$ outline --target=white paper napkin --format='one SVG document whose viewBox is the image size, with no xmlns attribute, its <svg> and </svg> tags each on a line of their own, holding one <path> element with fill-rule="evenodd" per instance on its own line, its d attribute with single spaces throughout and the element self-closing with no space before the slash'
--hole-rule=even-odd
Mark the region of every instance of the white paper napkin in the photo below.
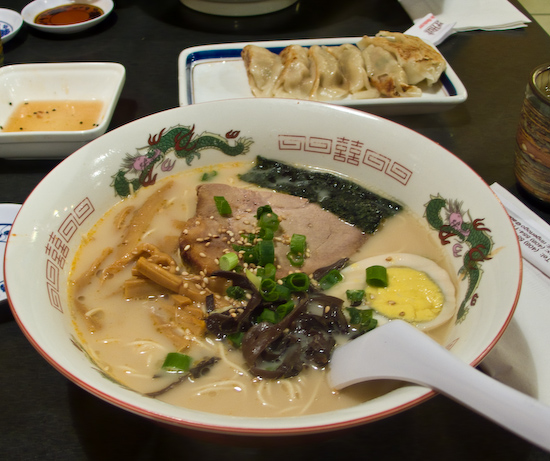
<svg viewBox="0 0 550 461">
<path fill-rule="evenodd" d="M 479 30 L 503 30 L 524 27 L 532 21 L 506 0 L 399 0 L 404 9 L 415 23 L 431 13 L 443 23 L 450 24 L 455 23 L 454 27 L 456 31 Z"/>
<path fill-rule="evenodd" d="M 483 361 L 481 368 L 492 377 L 538 399 L 546 404 L 550 404 L 550 283 L 550 278 L 540 269 L 531 264 L 528 259 L 533 260 L 532 246 L 525 238 L 521 243 L 524 266 L 522 287 L 519 301 L 512 321 L 500 340 Z M 526 229 L 530 229 L 536 240 L 543 239 L 550 243 L 550 226 L 501 186 L 495 183 L 491 187 L 508 210 L 517 232 L 527 232 Z M 542 266 L 543 270 L 549 268 Z"/>
</svg>

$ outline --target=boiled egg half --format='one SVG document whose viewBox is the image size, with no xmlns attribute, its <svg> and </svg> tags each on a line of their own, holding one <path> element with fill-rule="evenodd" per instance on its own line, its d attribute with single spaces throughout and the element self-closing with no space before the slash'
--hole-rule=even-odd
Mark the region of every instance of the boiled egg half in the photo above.
<svg viewBox="0 0 550 461">
<path fill-rule="evenodd" d="M 409 322 L 424 330 L 436 328 L 449 320 L 456 311 L 456 302 L 455 287 L 447 271 L 430 259 L 418 255 L 402 253 L 391 253 L 367 258 L 354 263 L 341 270 L 343 280 L 327 291 L 328 295 L 335 296 L 345 300 L 347 290 L 365 290 L 365 296 L 359 309 L 366 308 L 374 309 L 380 322 L 395 319 L 401 319 Z M 381 287 L 368 285 L 366 281 L 366 269 L 372 266 L 382 266 L 386 268 L 387 276 L 387 286 Z"/>
</svg>

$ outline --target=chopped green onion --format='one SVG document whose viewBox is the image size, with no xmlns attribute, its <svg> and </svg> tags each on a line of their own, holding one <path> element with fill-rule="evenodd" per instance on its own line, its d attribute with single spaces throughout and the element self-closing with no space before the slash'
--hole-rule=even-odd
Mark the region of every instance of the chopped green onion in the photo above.
<svg viewBox="0 0 550 461">
<path fill-rule="evenodd" d="M 242 247 L 234 246 L 233 248 L 237 251 L 239 251 L 241 255 L 242 259 L 245 263 L 253 264 L 257 264 L 258 260 L 257 250 L 256 247 Z"/>
<path fill-rule="evenodd" d="M 365 291 L 363 290 L 346 290 L 346 295 L 352 306 L 356 306 L 361 304 L 365 295 Z"/>
<path fill-rule="evenodd" d="M 260 290 L 261 280 L 262 279 L 248 269 L 246 269 L 245 272 L 245 274 L 249 281 L 259 290 Z"/>
<path fill-rule="evenodd" d="M 258 226 L 263 229 L 270 229 L 276 231 L 279 226 L 279 222 L 278 215 L 272 212 L 268 213 L 263 213 L 258 219 Z"/>
<path fill-rule="evenodd" d="M 291 291 L 296 292 L 300 292 L 305 291 L 309 288 L 310 282 L 308 275 L 302 272 L 298 272 L 290 274 L 283 279 L 282 279 L 285 286 L 287 286 Z"/>
<path fill-rule="evenodd" d="M 229 297 L 237 300 L 241 300 L 245 298 L 246 296 L 246 291 L 242 287 L 236 286 L 229 286 L 226 291 L 227 296 L 229 296 Z"/>
<path fill-rule="evenodd" d="M 263 240 L 259 242 L 254 248 L 257 258 L 257 265 L 264 266 L 270 263 L 273 264 L 275 259 L 275 255 L 274 244 L 272 240 Z"/>
<path fill-rule="evenodd" d="M 292 266 L 297 267 L 301 267 L 304 263 L 305 259 L 306 245 L 306 236 L 299 234 L 293 234 L 290 242 L 289 247 L 290 251 L 286 255 L 288 259 Z"/>
<path fill-rule="evenodd" d="M 244 336 L 244 332 L 236 332 L 238 333 L 229 334 L 228 333 L 227 338 L 235 347 L 240 348 L 242 344 L 242 341 Z"/>
<path fill-rule="evenodd" d="M 290 300 L 285 303 L 281 304 L 277 306 L 276 311 L 278 315 L 280 320 L 282 320 L 287 315 L 294 309 L 295 305 L 294 301 Z"/>
<path fill-rule="evenodd" d="M 201 177 L 201 181 L 203 182 L 208 181 L 215 177 L 217 175 L 217 171 L 211 171 L 209 172 L 205 172 Z"/>
<path fill-rule="evenodd" d="M 319 284 L 322 290 L 326 290 L 330 288 L 342 280 L 343 277 L 338 269 L 332 269 L 324 276 L 319 280 Z"/>
<path fill-rule="evenodd" d="M 366 271 L 366 283 L 371 286 L 378 287 L 388 287 L 388 280 L 387 271 L 384 266 L 375 265 L 367 268 Z"/>
<path fill-rule="evenodd" d="M 190 356 L 176 352 L 171 352 L 167 354 L 161 369 L 163 369 L 170 373 L 180 373 L 185 372 L 189 369 L 191 365 L 193 360 Z"/>
<path fill-rule="evenodd" d="M 260 293 L 262 297 L 265 301 L 271 302 L 282 301 L 287 301 L 290 297 L 290 292 L 289 288 L 279 284 L 271 279 L 262 279 L 260 286 Z"/>
<path fill-rule="evenodd" d="M 230 206 L 226 199 L 224 197 L 220 196 L 214 196 L 214 200 L 218 211 L 220 215 L 224 216 L 231 215 L 232 211 Z"/>
<path fill-rule="evenodd" d="M 258 207 L 256 215 L 256 218 L 259 220 L 262 215 L 266 213 L 272 213 L 273 211 L 270 205 L 266 205 Z"/>
<path fill-rule="evenodd" d="M 276 274 L 276 269 L 275 265 L 271 263 L 267 263 L 264 267 L 258 267 L 256 273 L 260 278 L 265 279 L 271 279 L 275 280 Z"/>
<path fill-rule="evenodd" d="M 305 254 L 306 250 L 306 237 L 305 235 L 297 234 L 293 234 L 290 241 L 290 251 L 291 253 L 300 254 Z"/>
<path fill-rule="evenodd" d="M 373 309 L 359 309 L 355 307 L 351 307 L 346 309 L 348 311 L 350 318 L 350 324 L 358 330 L 363 333 L 371 330 L 376 327 L 378 322 L 377 319 L 373 318 Z"/>
<path fill-rule="evenodd" d="M 235 253 L 230 252 L 222 255 L 219 260 L 219 266 L 222 271 L 229 271 L 233 269 L 237 266 L 239 262 L 238 255 Z"/>
<path fill-rule="evenodd" d="M 290 252 L 288 252 L 286 256 L 292 266 L 297 267 L 301 267 L 304 263 L 305 259 L 303 255 L 304 254 L 298 254 Z"/>
<path fill-rule="evenodd" d="M 295 305 L 293 301 L 290 300 L 278 306 L 273 310 L 268 308 L 264 308 L 264 309 L 257 319 L 259 323 L 260 322 L 264 321 L 275 324 L 279 322 L 294 309 Z"/>
<path fill-rule="evenodd" d="M 259 238 L 265 240 L 273 240 L 274 236 L 274 230 L 270 228 L 260 228 L 258 235 Z"/>
<path fill-rule="evenodd" d="M 258 321 L 261 322 L 268 322 L 273 324 L 278 323 L 278 317 L 276 312 L 272 310 L 265 308 L 264 308 L 260 315 L 258 317 Z"/>
</svg>

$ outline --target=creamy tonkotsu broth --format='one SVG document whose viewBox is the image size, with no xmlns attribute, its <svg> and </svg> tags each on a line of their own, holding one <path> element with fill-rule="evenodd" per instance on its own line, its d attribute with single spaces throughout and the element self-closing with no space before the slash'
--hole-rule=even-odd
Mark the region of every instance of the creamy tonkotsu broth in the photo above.
<svg viewBox="0 0 550 461">
<path fill-rule="evenodd" d="M 126 299 L 122 287 L 132 277 L 134 263 L 111 265 L 138 245 L 153 245 L 176 260 L 178 272 L 183 270 L 178 245 L 183 223 L 194 215 L 196 206 L 196 189 L 204 172 L 217 171 L 214 182 L 255 189 L 253 185 L 241 181 L 237 175 L 250 169 L 251 163 L 231 163 L 186 171 L 164 179 L 153 186 L 142 188 L 133 196 L 123 200 L 107 212 L 83 240 L 73 262 L 69 285 L 75 328 L 85 348 L 99 367 L 117 381 L 141 393 L 152 393 L 164 388 L 178 379 L 176 375 L 159 372 L 167 354 L 178 349 L 162 327 L 162 320 L 175 312 L 168 296 L 157 296 L 155 292 L 139 299 Z M 180 350 L 197 361 L 214 356 L 220 358 L 208 373 L 196 379 L 189 378 L 155 398 L 183 407 L 227 415 L 267 417 L 292 416 L 318 413 L 348 407 L 384 394 L 395 388 L 398 384 L 387 382 L 369 383 L 338 392 L 329 388 L 325 371 L 310 366 L 295 377 L 276 380 L 261 379 L 251 375 L 240 350 L 229 348 L 227 342 L 208 336 L 200 338 L 187 331 L 182 335 L 189 346 Z M 449 269 L 444 254 L 428 232 L 425 223 L 405 209 L 396 216 L 387 220 L 352 259 L 357 260 L 387 252 L 408 252 L 422 255 Z M 150 217 L 144 213 L 145 227 L 130 234 L 122 244 L 122 233 L 129 224 L 132 213 L 155 200 Z M 198 275 L 197 299 L 204 299 L 203 277 Z M 444 326 L 429 334 L 441 341 L 445 331 Z M 190 307 L 205 310 L 203 302 L 193 301 Z"/>
</svg>

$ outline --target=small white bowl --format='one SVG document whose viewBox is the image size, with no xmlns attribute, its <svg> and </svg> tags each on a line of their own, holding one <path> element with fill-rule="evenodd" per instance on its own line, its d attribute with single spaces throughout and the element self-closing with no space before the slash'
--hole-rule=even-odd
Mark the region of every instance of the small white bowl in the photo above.
<svg viewBox="0 0 550 461">
<path fill-rule="evenodd" d="M 100 23 L 110 14 L 114 7 L 114 2 L 110 0 L 35 0 L 24 7 L 21 13 L 24 22 L 31 27 L 42 31 L 59 34 L 69 34 L 83 31 Z M 102 9 L 104 13 L 96 18 L 84 22 L 67 25 L 45 25 L 34 23 L 36 16 L 48 9 L 63 5 L 71 4 L 72 3 L 83 3 L 92 5 Z"/>
<path fill-rule="evenodd" d="M 0 302 L 6 300 L 4 277 L 3 266 L 4 254 L 8 236 L 15 218 L 21 207 L 19 204 L 1 203 L 0 206 Z"/>
<path fill-rule="evenodd" d="M 97 126 L 90 130 L 70 131 L 0 132 L 0 158 L 37 158 L 41 157 L 54 158 L 65 157 L 93 139 L 105 133 L 110 122 L 125 81 L 125 68 L 119 63 L 77 62 L 73 63 L 52 63 L 11 65 L 0 68 L 0 126 L 4 125 L 18 104 L 25 101 L 49 100 L 99 100 L 103 102 L 103 110 Z"/>
<path fill-rule="evenodd" d="M 15 11 L 8 9 L 0 8 L 0 32 L 2 44 L 5 44 L 15 36 L 21 27 L 23 22 L 21 15 Z"/>
<path fill-rule="evenodd" d="M 297 0 L 180 0 L 182 4 L 192 9 L 203 13 L 221 16 L 229 16 L 233 17 L 240 16 L 252 16 L 272 13 L 288 7 L 297 2 Z"/>
<path fill-rule="evenodd" d="M 435 393 L 423 386 L 408 385 L 351 408 L 312 415 L 264 418 L 223 415 L 177 407 L 135 392 L 105 377 L 79 345 L 69 305 L 67 280 L 76 249 L 97 220 L 120 199 L 118 186 L 125 182 L 146 186 L 181 171 L 233 161 L 252 161 L 260 154 L 276 160 L 336 171 L 400 201 L 431 226 L 429 237 L 440 244 L 455 273 L 465 268 L 467 276 L 459 281 L 457 295 L 462 304 L 443 344 L 463 362 L 476 365 L 483 359 L 503 333 L 513 314 L 519 295 L 522 267 L 518 240 L 506 211 L 486 183 L 464 163 L 439 145 L 413 131 L 390 121 L 359 111 L 321 103 L 280 99 L 240 99 L 197 104 L 154 114 L 112 131 L 88 144 L 59 164 L 37 187 L 25 202 L 14 223 L 6 249 L 5 269 L 7 294 L 16 319 L 26 336 L 49 363 L 71 380 L 98 397 L 129 411 L 177 428 L 228 435 L 255 436 L 305 435 L 348 428 L 394 414 L 428 399 Z M 357 156 L 337 146 L 346 139 L 356 146 Z M 156 157 L 155 162 L 141 162 L 138 168 L 128 168 L 128 158 L 146 160 Z M 206 134 L 209 139 L 216 139 L 215 147 L 207 148 L 197 140 Z M 242 139 L 250 143 L 237 157 L 229 147 L 242 144 Z M 164 132 L 167 142 L 156 148 Z M 143 180 L 145 168 L 149 168 L 149 181 Z M 187 140 L 183 151 L 180 139 Z M 339 161 L 346 152 L 348 161 Z M 492 247 L 490 256 L 482 257 Z"/>
</svg>

